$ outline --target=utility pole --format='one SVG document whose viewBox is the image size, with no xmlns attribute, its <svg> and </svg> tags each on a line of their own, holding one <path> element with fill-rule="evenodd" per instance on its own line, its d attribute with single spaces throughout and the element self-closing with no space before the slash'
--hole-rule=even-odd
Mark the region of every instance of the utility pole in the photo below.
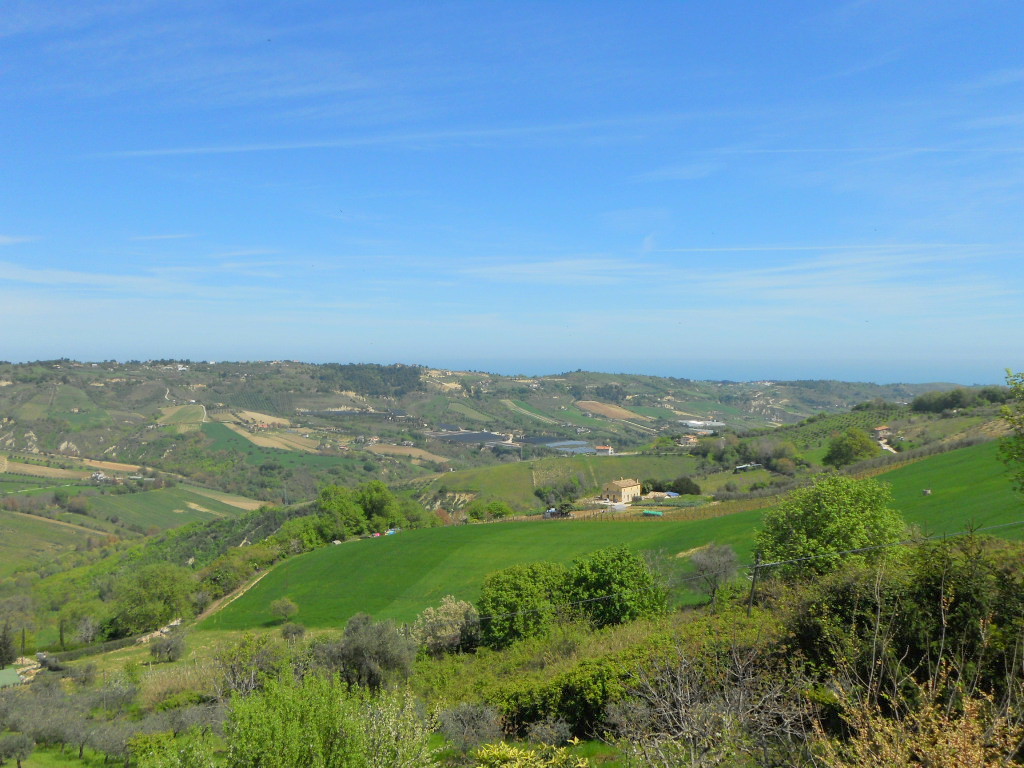
<svg viewBox="0 0 1024 768">
<path fill-rule="evenodd" d="M 761 560 L 761 554 L 759 550 L 755 557 L 755 563 L 753 567 L 752 576 L 750 595 L 748 600 L 747 615 L 749 617 L 751 616 L 755 595 Z"/>
</svg>

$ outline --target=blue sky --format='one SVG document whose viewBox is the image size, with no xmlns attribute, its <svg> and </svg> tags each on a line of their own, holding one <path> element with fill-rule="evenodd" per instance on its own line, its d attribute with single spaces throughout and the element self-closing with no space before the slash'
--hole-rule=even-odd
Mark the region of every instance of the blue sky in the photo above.
<svg viewBox="0 0 1024 768">
<path fill-rule="evenodd" d="M 424 3 L 4 0 L 0 25 L 0 358 L 162 358 L 401 362 L 512 373 L 549 373 L 579 368 L 720 379 L 836 378 L 853 380 L 995 382 L 1024 362 L 1024 57 L 1019 50 L 1024 8 L 1019 2 L 592 2 Z"/>
</svg>

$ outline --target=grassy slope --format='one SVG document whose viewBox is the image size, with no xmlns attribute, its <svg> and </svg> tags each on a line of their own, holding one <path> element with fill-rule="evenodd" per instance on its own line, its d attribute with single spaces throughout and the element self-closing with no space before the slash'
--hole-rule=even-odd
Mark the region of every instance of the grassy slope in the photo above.
<svg viewBox="0 0 1024 768">
<path fill-rule="evenodd" d="M 939 455 L 897 469 L 878 477 L 892 484 L 895 504 L 908 522 L 919 526 L 924 533 L 929 535 L 960 531 L 972 526 L 988 526 L 1024 520 L 1024 498 L 1013 490 L 1005 466 L 997 459 L 998 442 L 991 442 Z M 1000 536 L 1008 538 L 1024 538 L 1024 525 L 995 532 Z M 929 497 L 922 494 L 922 489 L 932 489 Z"/>
<path fill-rule="evenodd" d="M 379 617 L 409 621 L 427 605 L 436 604 L 447 594 L 475 601 L 483 578 L 489 573 L 518 563 L 546 560 L 568 563 L 574 558 L 604 547 L 625 544 L 636 550 L 664 550 L 673 554 L 712 541 L 734 545 L 744 560 L 749 558 L 750 533 L 760 514 L 752 511 L 706 521 L 564 522 L 511 523 L 408 531 L 395 536 L 351 542 L 317 551 L 283 562 L 247 593 L 201 624 L 200 629 L 239 629 L 274 625 L 268 606 L 279 597 L 290 596 L 301 608 L 295 619 L 310 627 L 339 626 L 360 610 Z"/>
<path fill-rule="evenodd" d="M 762 511 L 755 510 L 703 521 L 679 521 L 514 523 L 409 531 L 398 536 L 354 542 L 321 550 L 284 562 L 252 590 L 201 626 L 205 629 L 238 629 L 274 625 L 268 610 L 270 602 L 287 594 L 300 605 L 299 621 L 311 627 L 337 626 L 358 611 L 407 621 L 449 592 L 463 599 L 475 599 L 485 574 L 520 562 L 551 560 L 567 563 L 579 555 L 622 542 L 637 550 L 656 549 L 677 553 L 712 541 L 734 545 L 744 563 L 750 561 L 753 535 Z M 997 459 L 994 442 L 922 460 L 880 476 L 892 484 L 896 508 L 926 533 L 956 532 L 975 525 L 990 525 L 1024 519 L 1024 503 L 1009 485 L 1003 465 Z M 1005 537 L 1024 537 L 1024 526 L 996 532 Z M 932 488 L 932 496 L 922 496 L 922 488 Z"/>
<path fill-rule="evenodd" d="M 97 496 L 89 498 L 90 507 L 100 516 L 116 515 L 122 522 L 148 528 L 154 526 L 161 529 L 173 528 L 198 520 L 209 520 L 219 517 L 236 515 L 240 512 L 238 508 L 217 500 L 176 487 L 130 494 Z M 190 504 L 203 509 L 195 509 Z"/>
<path fill-rule="evenodd" d="M 41 518 L 22 515 L 6 511 L 0 511 L 0 577 L 8 575 L 18 567 L 38 558 L 56 555 L 63 549 L 85 543 L 90 535 L 97 536 L 103 535 L 63 525 Z"/>
<path fill-rule="evenodd" d="M 313 454 L 302 451 L 293 451 L 275 448 L 266 448 L 258 446 L 220 423 L 214 422 L 202 423 L 201 431 L 214 441 L 211 449 L 215 451 L 225 450 L 236 451 L 244 454 L 246 463 L 256 466 L 266 463 L 278 463 L 287 468 L 307 467 L 328 468 L 336 466 L 351 468 L 362 462 L 352 458 Z"/>
</svg>

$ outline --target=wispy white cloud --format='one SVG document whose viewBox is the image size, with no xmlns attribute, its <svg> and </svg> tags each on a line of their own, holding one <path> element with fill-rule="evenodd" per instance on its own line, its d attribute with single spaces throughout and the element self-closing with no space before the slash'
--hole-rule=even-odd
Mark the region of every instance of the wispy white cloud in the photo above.
<svg viewBox="0 0 1024 768">
<path fill-rule="evenodd" d="M 900 48 L 871 57 L 840 70 L 817 77 L 816 81 L 824 81 L 855 76 L 886 66 L 900 59 L 904 50 Z"/>
<path fill-rule="evenodd" d="M 0 246 L 20 244 L 21 243 L 30 242 L 36 240 L 37 238 L 26 236 L 18 236 L 4 235 L 0 234 Z"/>
<path fill-rule="evenodd" d="M 90 272 L 75 270 L 42 268 L 36 269 L 9 262 L 0 261 L 0 285 L 4 282 L 27 285 L 43 286 L 54 290 L 87 291 L 97 296 L 102 295 L 148 296 L 192 300 L 222 299 L 227 300 L 251 300 L 257 297 L 284 296 L 285 292 L 276 283 L 266 282 L 256 285 L 223 285 L 176 279 L 167 267 L 155 269 L 146 274 Z"/>
<path fill-rule="evenodd" d="M 633 176 L 631 180 L 640 182 L 655 181 L 690 180 L 694 180 L 708 177 L 718 170 L 720 166 L 710 162 L 698 162 L 667 166 Z"/>
<path fill-rule="evenodd" d="M 1016 85 L 1024 82 L 1024 68 L 1007 68 L 990 72 L 985 75 L 962 84 L 962 88 L 966 90 L 985 90 L 1001 88 Z"/>
<path fill-rule="evenodd" d="M 627 261 L 603 257 L 578 257 L 546 261 L 514 261 L 469 267 L 456 270 L 460 274 L 467 277 L 500 282 L 509 282 L 555 284 L 609 284 L 621 279 L 630 265 Z"/>
<path fill-rule="evenodd" d="M 421 147 L 439 144 L 458 144 L 477 141 L 495 140 L 577 133 L 583 131 L 642 125 L 666 125 L 699 118 L 703 115 L 685 113 L 625 116 L 620 118 L 596 119 L 550 123 L 538 123 L 489 127 L 370 134 L 331 139 L 259 143 L 132 149 L 95 153 L 94 157 L 122 158 L 227 154 L 356 148 L 371 146 L 403 145 L 409 147 Z"/>
<path fill-rule="evenodd" d="M 766 252 L 792 252 L 857 251 L 894 251 L 919 250 L 964 249 L 962 248 L 1023 247 L 1006 244 L 999 245 L 988 243 L 926 243 L 854 244 L 790 245 L 780 244 L 773 244 L 709 247 L 696 247 L 657 249 L 659 253 Z"/>
<path fill-rule="evenodd" d="M 159 234 L 138 236 L 130 237 L 129 240 L 134 241 L 150 241 L 171 240 L 175 240 L 195 238 L 196 234 L 181 233 L 179 234 Z"/>
</svg>

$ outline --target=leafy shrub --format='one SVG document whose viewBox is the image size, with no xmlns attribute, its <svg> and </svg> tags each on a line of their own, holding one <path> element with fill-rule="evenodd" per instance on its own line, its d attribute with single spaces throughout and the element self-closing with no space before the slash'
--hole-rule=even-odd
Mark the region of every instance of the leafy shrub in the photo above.
<svg viewBox="0 0 1024 768">
<path fill-rule="evenodd" d="M 513 566 L 487 576 L 482 587 L 478 607 L 482 629 L 483 643 L 494 648 L 506 647 L 518 639 L 540 635 L 552 626 L 566 600 L 568 572 L 563 565 L 541 562 Z"/>
<path fill-rule="evenodd" d="M 478 645 L 480 633 L 480 620 L 476 609 L 470 603 L 457 600 L 453 595 L 448 595 L 443 598 L 440 607 L 428 607 L 418 616 L 412 628 L 412 633 L 417 642 L 428 654 L 435 656 L 450 652 L 473 650 Z"/>
<path fill-rule="evenodd" d="M 519 747 L 501 742 L 482 746 L 473 755 L 476 761 L 476 768 L 588 768 L 590 762 L 585 758 L 572 755 L 568 749 L 562 747 L 544 746 L 534 749 Z"/>
</svg>

